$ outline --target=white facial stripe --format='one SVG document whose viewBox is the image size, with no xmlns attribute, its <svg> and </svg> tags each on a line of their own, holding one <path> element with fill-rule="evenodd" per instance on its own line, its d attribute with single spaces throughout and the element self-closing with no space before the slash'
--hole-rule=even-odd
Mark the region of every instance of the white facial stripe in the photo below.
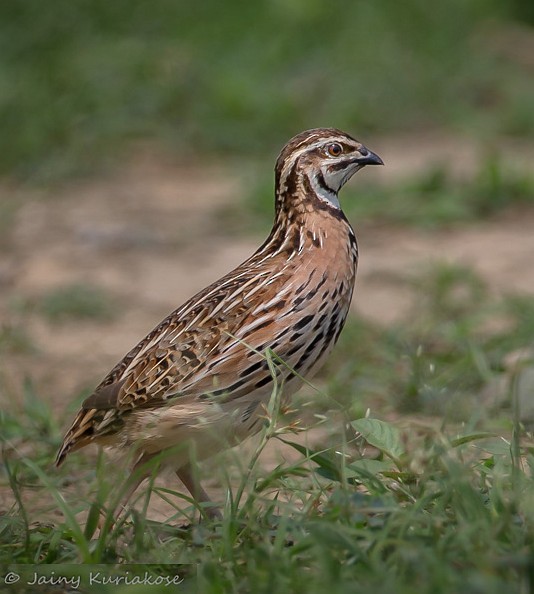
<svg viewBox="0 0 534 594">
<path fill-rule="evenodd" d="M 338 208 L 340 208 L 340 204 L 337 195 L 335 191 L 331 191 L 323 187 L 318 183 L 316 175 L 313 175 L 310 181 L 313 188 L 316 194 L 320 199 L 325 201 Z"/>
<path fill-rule="evenodd" d="M 328 138 L 320 137 L 316 142 L 309 144 L 310 137 L 307 139 L 304 147 L 293 152 L 292 158 L 287 162 L 282 172 L 280 181 L 282 187 L 286 185 L 286 180 L 289 173 L 292 169 L 295 163 L 304 153 L 321 147 L 328 143 L 339 142 L 339 136 L 333 136 Z M 333 158 L 331 162 L 335 162 Z M 327 185 L 333 186 L 330 183 Z"/>
<path fill-rule="evenodd" d="M 338 171 L 332 171 L 331 166 L 346 160 L 347 156 L 343 154 L 336 158 L 325 155 L 321 171 L 324 183 L 319 183 L 317 176 L 310 171 L 304 173 L 309 179 L 309 181 L 317 197 L 335 208 L 340 208 L 340 204 L 337 196 L 338 192 L 341 188 L 360 167 L 357 164 L 349 165 Z M 280 177 L 280 184 L 279 188 L 283 193 L 287 188 L 287 180 L 294 167 L 296 162 L 306 153 L 317 149 L 321 149 L 331 143 L 340 143 L 340 138 L 337 134 L 330 137 L 318 136 L 315 142 L 310 143 L 311 137 L 308 137 L 301 147 L 295 150 L 292 154 L 290 159 L 286 161 Z M 352 146 L 355 151 L 359 148 L 357 143 Z M 345 139 L 346 142 L 351 139 Z"/>
<path fill-rule="evenodd" d="M 322 169 L 323 176 L 327 184 L 333 191 L 337 193 L 350 178 L 362 167 L 355 163 L 350 165 L 343 169 L 336 171 L 332 172 L 328 172 L 328 166 L 324 166 Z"/>
</svg>

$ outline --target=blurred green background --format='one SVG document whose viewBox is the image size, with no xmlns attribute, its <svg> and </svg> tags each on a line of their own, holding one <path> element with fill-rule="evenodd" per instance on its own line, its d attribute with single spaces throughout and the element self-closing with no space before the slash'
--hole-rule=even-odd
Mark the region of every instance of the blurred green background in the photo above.
<svg viewBox="0 0 534 594">
<path fill-rule="evenodd" d="M 423 0 L 259 0 L 255 2 L 205 0 L 201 2 L 108 0 L 15 0 L 0 2 L 0 173 L 27 180 L 57 179 L 67 175 L 86 173 L 120 159 L 133 142 L 151 140 L 189 157 L 262 155 L 302 129 L 329 124 L 364 135 L 449 129 L 488 138 L 498 135 L 530 135 L 534 132 L 533 5 L 529 0 L 450 0 L 434 3 Z"/>
</svg>

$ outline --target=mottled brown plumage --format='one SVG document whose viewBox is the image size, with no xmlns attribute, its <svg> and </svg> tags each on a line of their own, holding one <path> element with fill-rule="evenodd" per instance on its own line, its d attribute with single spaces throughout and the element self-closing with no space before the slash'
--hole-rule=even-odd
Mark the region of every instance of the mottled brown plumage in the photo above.
<svg viewBox="0 0 534 594">
<path fill-rule="evenodd" d="M 295 136 L 283 149 L 276 163 L 276 213 L 273 228 L 268 238 L 252 256 L 235 269 L 197 294 L 165 319 L 118 363 L 83 404 L 66 435 L 57 457 L 58 466 L 68 453 L 93 442 L 135 452 L 137 467 L 156 454 L 178 444 L 186 445 L 172 458 L 172 465 L 195 498 L 206 501 L 207 496 L 190 476 L 190 448 L 194 448 L 196 459 L 202 459 L 225 447 L 233 445 L 259 430 L 264 409 L 273 388 L 273 377 L 264 354 L 269 348 L 286 363 L 276 370 L 285 398 L 292 394 L 322 365 L 339 337 L 349 309 L 354 286 L 358 257 L 356 237 L 339 204 L 336 194 L 346 181 L 364 165 L 382 163 L 379 157 L 342 131 L 327 128 L 310 130 Z M 135 490 L 139 480 L 133 483 L 128 495 Z"/>
</svg>

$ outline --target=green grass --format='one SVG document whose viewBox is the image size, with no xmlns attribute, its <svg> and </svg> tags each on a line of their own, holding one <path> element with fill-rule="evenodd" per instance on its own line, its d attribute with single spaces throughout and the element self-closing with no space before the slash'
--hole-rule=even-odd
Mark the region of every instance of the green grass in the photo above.
<svg viewBox="0 0 534 594">
<path fill-rule="evenodd" d="M 276 391 L 271 400 L 267 424 L 255 451 L 247 458 L 229 453 L 209 467 L 228 488 L 223 520 L 197 522 L 191 500 L 153 482 L 148 493 L 172 504 L 176 511 L 165 525 L 146 519 L 144 513 L 131 512 L 114 526 L 108 522 L 100 534 L 95 528 L 100 510 L 108 510 L 123 486 L 117 473 L 111 475 L 101 455 L 95 467 L 82 455 L 75 455 L 59 471 L 50 468 L 60 437 L 56 416 L 29 380 L 24 386 L 22 403 L 1 410 L 0 419 L 3 465 L 2 489 L 10 489 L 13 504 L 0 514 L 0 564 L 40 564 L 43 571 L 76 572 L 74 564 L 83 564 L 79 572 L 96 571 L 183 575 L 186 592 L 332 592 L 451 593 L 526 593 L 534 589 L 534 444 L 521 420 L 519 384 L 511 374 L 502 411 L 485 406 L 481 391 L 495 376 L 508 373 L 504 359 L 518 348 L 533 347 L 534 305 L 532 298 L 511 296 L 500 301 L 489 294 L 481 281 L 468 269 L 440 266 L 412 280 L 423 297 L 416 312 L 388 331 L 357 320 L 348 327 L 325 376 L 332 401 L 344 411 L 327 444 L 312 451 L 294 440 L 292 419 L 280 415 Z M 269 440 L 280 439 L 300 453 L 300 459 L 266 472 L 261 465 L 261 451 Z M 88 525 L 80 525 L 75 516 L 84 510 L 89 513 Z M 63 512 L 55 521 L 42 520 L 56 510 Z M 148 495 L 140 495 L 146 511 Z M 118 592 L 135 591 L 124 585 Z M 503 323 L 491 324 L 500 316 Z"/>
<path fill-rule="evenodd" d="M 73 284 L 61 285 L 42 294 L 38 297 L 12 299 L 11 310 L 21 316 L 35 313 L 54 323 L 77 320 L 109 321 L 116 315 L 117 309 L 112 298 L 106 291 L 99 287 L 87 284 Z M 14 328 L 12 334 L 16 332 Z M 2 341 L 0 337 L 0 346 Z"/>
<path fill-rule="evenodd" d="M 534 204 L 534 177 L 529 173 L 516 171 L 506 160 L 506 156 L 498 154 L 483 160 L 475 171 L 462 177 L 454 176 L 446 166 L 436 167 L 394 186 L 368 186 L 369 182 L 351 196 L 349 190 L 344 202 L 348 215 L 357 220 L 386 222 L 430 228 L 450 226 L 456 223 L 472 222 L 494 217 L 507 208 L 518 207 L 532 208 Z"/>
<path fill-rule="evenodd" d="M 88 566 L 79 570 L 86 573 L 91 566 L 106 563 L 105 574 L 133 569 L 127 564 L 138 563 L 137 572 L 162 570 L 161 564 L 174 564 L 166 570 L 181 573 L 194 592 L 321 592 L 328 588 L 337 592 L 413 592 L 415 587 L 422 592 L 527 592 L 532 586 L 534 498 L 533 482 L 534 448 L 521 438 L 521 426 L 516 426 L 511 437 L 496 436 L 466 427 L 458 431 L 451 428 L 406 430 L 373 418 L 354 420 L 339 450 L 310 451 L 296 444 L 303 460 L 265 474 L 251 462 L 226 505 L 224 519 L 178 528 L 147 521 L 138 512 L 94 537 L 94 517 L 85 531 L 78 524 L 73 513 L 92 502 L 65 501 L 59 493 L 66 474 L 47 472 L 45 459 L 12 458 L 6 466 L 10 482 L 20 503 L 0 518 L 0 559 L 7 564 L 51 564 L 61 575 L 61 564 L 82 562 Z M 63 512 L 66 520 L 55 525 L 35 523 L 34 510 L 25 509 L 20 492 L 32 486 L 48 492 Z M 109 491 L 103 468 L 99 463 L 92 507 L 98 510 Z M 291 444 L 293 439 L 275 425 L 276 414 L 267 428 L 253 460 L 268 439 L 279 438 Z M 373 454 L 366 453 L 367 444 L 373 445 Z M 72 565 L 62 569 L 73 574 Z"/>
<path fill-rule="evenodd" d="M 77 284 L 73 285 L 63 286 L 49 292 L 40 299 L 37 309 L 43 315 L 51 321 L 56 321 L 68 319 L 91 319 L 108 320 L 112 318 L 116 311 L 110 298 L 102 289 L 90 286 Z"/>
<path fill-rule="evenodd" d="M 474 415 L 487 420 L 499 415 L 499 407 L 511 408 L 510 390 L 514 379 L 514 370 L 506 363 L 509 356 L 521 350 L 534 348 L 534 298 L 511 295 L 498 299 L 492 296 L 480 278 L 467 268 L 445 264 L 436 264 L 423 273 L 402 281 L 412 288 L 418 297 L 412 308 L 402 319 L 385 329 L 368 321 L 351 318 L 341 336 L 336 354 L 327 365 L 326 376 L 329 396 L 361 413 L 368 407 L 400 413 L 423 413 L 461 420 Z"/>
<path fill-rule="evenodd" d="M 124 156 L 124 149 L 140 140 L 154 140 L 180 152 L 183 157 L 266 155 L 299 130 L 320 125 L 335 125 L 365 136 L 436 128 L 459 129 L 485 139 L 501 134 L 531 135 L 534 130 L 533 82 L 522 55 L 502 50 L 501 35 L 515 21 L 529 21 L 522 2 L 505 5 L 495 0 L 452 0 L 432 6 L 423 0 L 369 2 L 338 0 L 333 5 L 316 0 L 264 1 L 246 4 L 236 1 L 191 3 L 161 0 L 147 4 L 123 0 L 87 2 L 55 1 L 44 6 L 36 0 L 0 4 L 0 173 L 35 180 L 56 178 L 116 162 Z"/>
</svg>

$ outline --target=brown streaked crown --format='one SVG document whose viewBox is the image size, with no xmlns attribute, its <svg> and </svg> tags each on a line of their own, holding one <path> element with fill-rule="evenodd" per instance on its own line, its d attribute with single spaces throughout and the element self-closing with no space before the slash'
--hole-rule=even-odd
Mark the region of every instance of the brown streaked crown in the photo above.
<svg viewBox="0 0 534 594">
<path fill-rule="evenodd" d="M 339 208 L 337 193 L 353 174 L 366 165 L 383 164 L 381 158 L 351 136 L 335 128 L 317 128 L 305 131 L 292 138 L 282 150 L 276 162 L 275 170 L 276 190 L 276 212 L 283 211 L 287 214 L 293 209 L 306 210 L 306 197 L 310 198 L 315 208 Z"/>
</svg>

